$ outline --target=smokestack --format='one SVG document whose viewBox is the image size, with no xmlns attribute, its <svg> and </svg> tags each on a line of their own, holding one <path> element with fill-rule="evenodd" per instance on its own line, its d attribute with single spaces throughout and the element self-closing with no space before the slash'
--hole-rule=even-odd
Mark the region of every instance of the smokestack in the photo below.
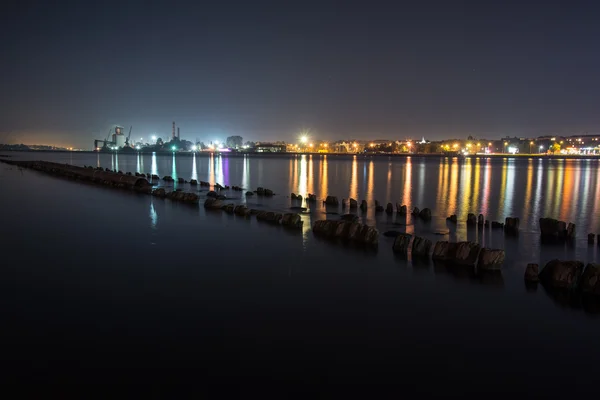
<svg viewBox="0 0 600 400">
<path fill-rule="evenodd" d="M 175 123 L 173 120 L 172 133 L 172 139 L 175 139 Z"/>
<path fill-rule="evenodd" d="M 180 129 L 181 128 L 177 127 L 177 137 L 179 140 L 180 136 Z"/>
</svg>

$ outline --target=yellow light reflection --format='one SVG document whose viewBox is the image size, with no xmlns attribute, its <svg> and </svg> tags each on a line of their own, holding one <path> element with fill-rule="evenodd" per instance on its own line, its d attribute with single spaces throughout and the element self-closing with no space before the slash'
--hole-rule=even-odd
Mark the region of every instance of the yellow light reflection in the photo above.
<svg viewBox="0 0 600 400">
<path fill-rule="evenodd" d="M 328 186 L 328 162 L 326 154 L 321 161 L 320 164 L 321 164 L 320 173 L 320 181 L 321 183 L 320 192 L 323 197 L 329 193 Z"/>
<path fill-rule="evenodd" d="M 212 185 L 216 184 L 215 183 L 215 169 L 214 164 L 215 160 L 214 153 L 211 152 L 209 157 L 208 160 L 208 169 L 209 183 Z"/>
<path fill-rule="evenodd" d="M 557 219 L 569 222 L 571 216 L 571 212 L 576 206 L 574 199 L 575 192 L 574 187 L 576 187 L 575 181 L 576 181 L 580 171 L 578 170 L 574 172 L 574 168 L 572 160 L 568 160 L 562 165 L 558 167 L 559 182 L 558 183 L 563 189 L 562 196 L 555 198 L 555 207 L 559 210 Z"/>
<path fill-rule="evenodd" d="M 299 173 L 300 177 L 299 188 L 299 193 L 305 198 L 308 192 L 308 187 L 307 183 L 308 179 L 307 172 L 307 156 L 305 155 L 301 155 L 300 162 L 300 169 Z"/>
<path fill-rule="evenodd" d="M 290 158 L 289 163 L 289 175 L 288 179 L 290 183 L 291 187 L 290 193 L 291 192 L 293 192 L 297 194 L 299 194 L 295 192 L 297 191 L 297 185 L 296 187 L 297 182 L 295 178 L 294 167 L 295 158 Z M 302 196 L 304 195 L 300 193 Z"/>
<path fill-rule="evenodd" d="M 440 166 L 441 185 L 441 189 L 438 193 L 438 197 L 437 202 L 440 207 L 444 208 L 440 210 L 447 214 L 451 214 L 455 211 L 449 212 L 447 199 L 448 201 L 449 177 L 449 165 L 448 158 L 444 158 Z"/>
<path fill-rule="evenodd" d="M 438 199 L 439 201 L 439 197 L 443 195 L 444 183 L 443 175 L 444 159 L 440 159 L 440 163 L 438 169 L 438 182 L 437 191 Z M 439 208 L 440 207 L 440 203 L 438 201 L 437 207 Z M 442 212 L 445 210 L 439 210 Z"/>
<path fill-rule="evenodd" d="M 401 201 L 401 205 L 406 205 L 408 210 L 410 210 L 412 203 L 411 199 L 412 181 L 411 182 L 412 176 L 412 161 L 411 157 L 407 157 L 406 159 L 404 179 L 404 184 L 403 193 Z"/>
<path fill-rule="evenodd" d="M 357 198 L 358 194 L 358 174 L 357 169 L 358 171 L 357 155 L 353 156 L 352 165 L 351 179 L 349 197 L 358 200 Z"/>
<path fill-rule="evenodd" d="M 308 185 L 307 189 L 309 193 L 314 193 L 314 189 L 313 168 L 313 159 L 311 154 L 308 158 Z M 324 194 L 319 194 L 322 195 Z"/>
<path fill-rule="evenodd" d="M 374 194 L 374 162 L 371 160 L 369 163 L 368 168 L 366 198 L 369 207 L 375 206 L 374 205 L 374 199 L 375 201 Z"/>
<path fill-rule="evenodd" d="M 466 215 L 471 212 L 478 214 L 477 210 L 476 210 L 471 201 L 472 177 L 472 171 L 471 158 L 466 158 L 460 172 L 459 191 L 462 201 L 460 205 L 460 211 L 461 215 Z"/>
<path fill-rule="evenodd" d="M 452 163 L 450 171 L 449 184 L 448 209 L 449 210 L 455 210 L 449 213 L 457 213 L 457 195 L 458 189 L 459 161 L 455 156 L 451 161 Z"/>
</svg>

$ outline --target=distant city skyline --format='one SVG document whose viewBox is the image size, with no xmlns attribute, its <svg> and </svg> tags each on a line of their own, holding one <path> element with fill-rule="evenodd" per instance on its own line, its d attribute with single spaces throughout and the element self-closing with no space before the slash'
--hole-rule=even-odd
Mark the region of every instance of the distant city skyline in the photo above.
<svg viewBox="0 0 600 400">
<path fill-rule="evenodd" d="M 236 135 L 252 140 L 294 142 L 306 128 L 322 140 L 427 138 L 433 140 L 472 136 L 489 138 L 584 134 L 600 131 L 600 116 L 596 108 L 600 84 L 600 55 L 595 49 L 600 26 L 596 21 L 600 5 L 590 2 L 508 2 L 418 3 L 346 4 L 342 7 L 321 2 L 317 6 L 264 3 L 220 4 L 107 2 L 91 4 L 67 1 L 55 3 L 36 1 L 7 5 L 0 19 L 4 62 L 0 66 L 0 79 L 4 94 L 0 103 L 0 142 L 91 148 L 95 139 L 103 139 L 112 125 L 133 126 L 132 137 L 169 136 L 173 120 L 181 129 L 181 139 L 206 141 Z"/>
</svg>

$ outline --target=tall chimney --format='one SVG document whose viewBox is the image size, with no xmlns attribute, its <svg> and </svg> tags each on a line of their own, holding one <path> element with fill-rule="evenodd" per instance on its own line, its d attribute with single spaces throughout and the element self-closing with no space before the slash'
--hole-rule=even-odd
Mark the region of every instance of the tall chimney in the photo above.
<svg viewBox="0 0 600 400">
<path fill-rule="evenodd" d="M 181 128 L 177 127 L 177 137 L 179 140 L 180 136 L 180 129 Z"/>
<path fill-rule="evenodd" d="M 172 139 L 175 139 L 175 123 L 173 120 L 172 133 Z"/>
</svg>

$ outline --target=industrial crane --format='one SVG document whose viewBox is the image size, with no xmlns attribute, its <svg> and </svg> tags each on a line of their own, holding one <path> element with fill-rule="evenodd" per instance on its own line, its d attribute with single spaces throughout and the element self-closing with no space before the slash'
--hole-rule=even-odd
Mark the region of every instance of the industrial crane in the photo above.
<svg viewBox="0 0 600 400">
<path fill-rule="evenodd" d="M 125 147 L 131 147 L 129 143 L 131 133 L 132 129 L 132 126 L 130 126 L 130 129 L 127 137 L 125 141 Z"/>
</svg>

